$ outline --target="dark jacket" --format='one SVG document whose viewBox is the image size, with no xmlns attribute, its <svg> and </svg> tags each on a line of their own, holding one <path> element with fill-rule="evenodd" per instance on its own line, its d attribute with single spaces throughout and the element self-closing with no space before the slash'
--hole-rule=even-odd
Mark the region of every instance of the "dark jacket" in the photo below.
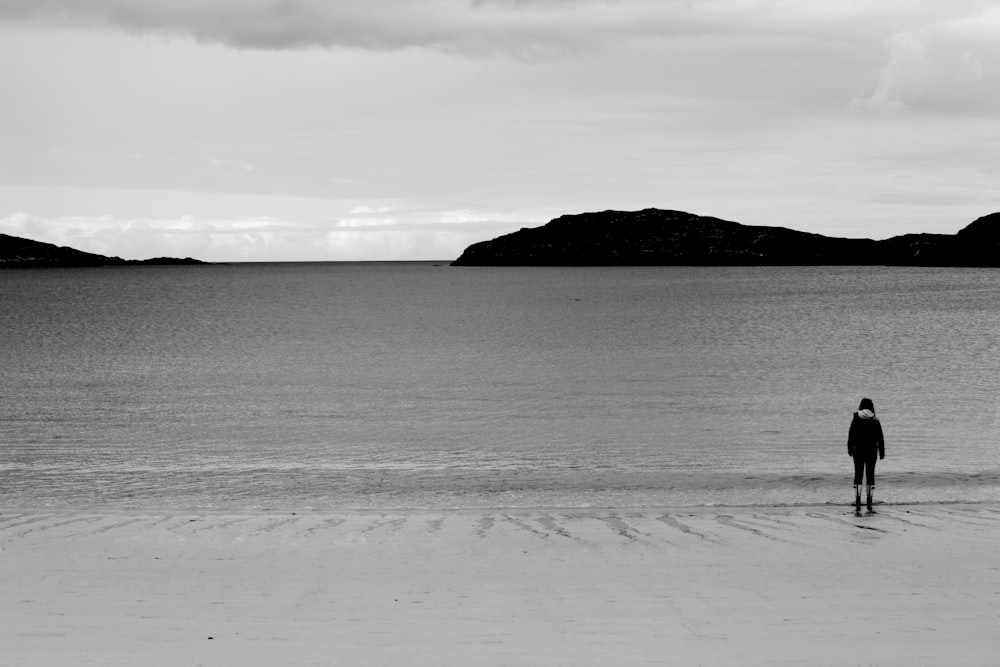
<svg viewBox="0 0 1000 667">
<path fill-rule="evenodd" d="M 880 458 L 884 458 L 884 439 L 881 425 L 877 417 L 869 411 L 865 410 L 854 413 L 850 427 L 848 441 L 848 451 L 851 456 L 860 456 L 866 459 L 873 458 L 876 452 Z"/>
</svg>

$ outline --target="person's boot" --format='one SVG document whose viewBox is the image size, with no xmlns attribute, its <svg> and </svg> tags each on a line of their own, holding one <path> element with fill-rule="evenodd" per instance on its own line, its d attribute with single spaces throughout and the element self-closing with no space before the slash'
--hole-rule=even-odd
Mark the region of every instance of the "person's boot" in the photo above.
<svg viewBox="0 0 1000 667">
<path fill-rule="evenodd" d="M 874 485 L 867 485 L 867 508 L 870 512 L 872 510 L 873 494 Z"/>
<path fill-rule="evenodd" d="M 861 496 L 860 485 L 854 485 L 855 493 L 855 507 L 860 510 L 861 504 Z"/>
</svg>

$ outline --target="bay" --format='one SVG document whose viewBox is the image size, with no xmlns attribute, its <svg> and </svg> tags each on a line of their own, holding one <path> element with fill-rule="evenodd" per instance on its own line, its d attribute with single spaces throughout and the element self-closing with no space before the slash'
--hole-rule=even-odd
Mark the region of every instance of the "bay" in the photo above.
<svg viewBox="0 0 1000 667">
<path fill-rule="evenodd" d="M 873 398 L 887 435 L 887 459 L 879 463 L 877 498 L 887 503 L 992 502 L 1000 499 L 998 440 L 1000 273 L 995 270 L 882 267 L 732 267 L 460 268 L 430 263 L 320 263 L 0 271 L 0 507 L 268 509 L 753 505 L 839 503 L 850 501 L 852 465 L 846 453 L 846 429 L 862 395 Z"/>
</svg>

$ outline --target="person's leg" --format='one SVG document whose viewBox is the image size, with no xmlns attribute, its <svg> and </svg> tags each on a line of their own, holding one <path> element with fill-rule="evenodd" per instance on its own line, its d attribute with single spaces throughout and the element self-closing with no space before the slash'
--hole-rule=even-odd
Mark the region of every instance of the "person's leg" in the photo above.
<svg viewBox="0 0 1000 667">
<path fill-rule="evenodd" d="M 873 499 L 873 492 L 875 484 L 875 480 L 874 473 L 876 461 L 876 455 L 873 453 L 865 462 L 865 472 L 867 483 L 867 508 L 871 511 Z"/>
<path fill-rule="evenodd" d="M 861 499 L 860 488 L 862 481 L 862 477 L 865 469 L 863 456 L 855 452 L 854 459 L 855 473 L 854 480 L 855 502 L 855 507 L 860 508 Z"/>
</svg>

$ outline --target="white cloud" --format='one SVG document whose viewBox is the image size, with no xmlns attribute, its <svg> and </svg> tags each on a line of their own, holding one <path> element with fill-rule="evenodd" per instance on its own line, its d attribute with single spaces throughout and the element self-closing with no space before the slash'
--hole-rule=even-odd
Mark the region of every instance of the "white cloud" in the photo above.
<svg viewBox="0 0 1000 667">
<path fill-rule="evenodd" d="M 352 208 L 350 212 L 352 215 L 375 214 L 380 214 L 389 212 L 393 210 L 392 207 L 384 206 L 373 207 L 365 205 L 359 205 Z"/>
<path fill-rule="evenodd" d="M 430 210 L 410 209 L 398 211 L 403 217 L 389 217 L 382 215 L 395 209 L 386 206 L 374 208 L 366 206 L 358 206 L 351 210 L 351 214 L 360 217 L 351 217 L 337 220 L 336 228 L 375 228 L 393 226 L 404 228 L 444 231 L 448 226 L 465 225 L 471 229 L 484 226 L 502 228 L 515 228 L 518 223 L 526 221 L 525 214 L 491 212 L 471 209 L 443 210 Z M 530 217 L 530 222 L 537 223 L 546 219 L 535 215 Z"/>
<path fill-rule="evenodd" d="M 4 233 L 15 236 L 29 232 L 32 219 L 27 213 L 21 212 L 16 212 L 0 219 L 0 233 Z"/>
<path fill-rule="evenodd" d="M 523 224 L 540 224 L 548 220 L 552 216 L 550 211 L 515 212 L 509 211 L 500 212 L 474 209 L 456 209 L 452 210 L 428 210 L 415 212 L 412 217 L 413 223 L 442 229 L 450 225 L 485 226 L 512 230 Z"/>
<path fill-rule="evenodd" d="M 465 247 L 479 239 L 468 234 L 454 233 L 423 229 L 397 229 L 386 230 L 359 230 L 343 229 L 329 232 L 325 238 L 327 259 L 339 261 L 376 260 L 386 261 L 419 259 L 432 260 L 449 260 L 457 257 Z"/>
<path fill-rule="evenodd" d="M 213 167 L 238 170 L 244 172 L 252 172 L 256 170 L 256 165 L 251 163 L 239 162 L 224 158 L 207 158 L 206 160 L 209 165 Z"/>
<path fill-rule="evenodd" d="M 992 6 L 974 14 L 932 24 L 915 30 L 896 33 L 887 39 L 888 59 L 872 92 L 855 100 L 854 107 L 892 114 L 907 112 L 966 114 L 994 113 L 1000 109 L 1000 7 Z"/>
<path fill-rule="evenodd" d="M 452 224 L 459 224 L 473 222 L 490 222 L 497 221 L 503 217 L 498 215 L 486 212 L 468 209 L 443 211 L 437 216 L 440 222 Z"/>
<path fill-rule="evenodd" d="M 326 180 L 330 183 L 341 186 L 345 186 L 354 185 L 360 182 L 356 179 L 345 177 L 331 177 Z"/>
<path fill-rule="evenodd" d="M 204 219 L 189 215 L 162 219 L 119 218 L 111 216 L 66 216 L 44 217 L 18 212 L 0 218 L 0 233 L 127 259 L 142 259 L 157 256 L 193 257 L 207 261 L 321 261 L 431 259 L 447 260 L 458 256 L 467 245 L 482 239 L 482 230 L 477 228 L 446 230 L 423 224 L 406 225 L 392 219 L 370 217 L 337 221 L 333 230 L 321 224 L 279 220 L 271 218 Z"/>
<path fill-rule="evenodd" d="M 347 218 L 339 220 L 336 224 L 337 228 L 354 228 L 377 227 L 381 227 L 398 224 L 396 220 L 392 218 Z"/>
<path fill-rule="evenodd" d="M 294 233 L 303 226 L 267 218 L 251 219 L 202 219 L 188 215 L 171 218 L 121 218 L 110 216 L 62 216 L 46 217 L 17 213 L 0 220 L 0 232 L 96 253 L 133 259 L 141 259 L 154 256 L 192 256 L 204 259 L 237 259 L 226 254 L 234 250 L 241 256 L 250 257 L 260 245 L 269 245 L 269 239 Z"/>
</svg>

